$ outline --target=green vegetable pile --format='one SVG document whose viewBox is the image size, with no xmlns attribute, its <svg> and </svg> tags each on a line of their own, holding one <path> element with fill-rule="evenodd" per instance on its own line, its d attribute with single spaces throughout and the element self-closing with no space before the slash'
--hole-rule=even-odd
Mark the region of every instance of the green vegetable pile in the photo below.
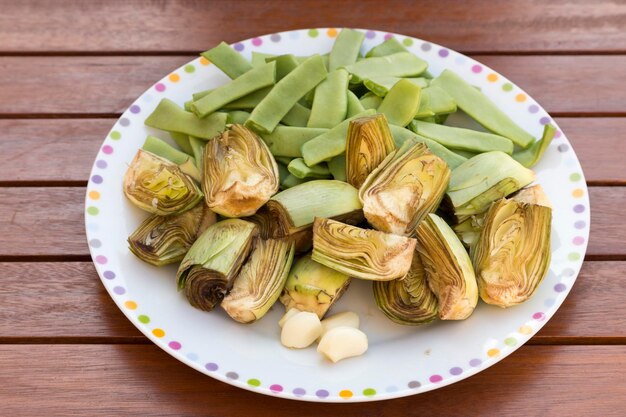
<svg viewBox="0 0 626 417">
<path fill-rule="evenodd" d="M 296 56 L 253 53 L 251 63 L 225 43 L 201 54 L 233 80 L 217 88 L 195 93 L 182 107 L 164 98 L 144 124 L 168 133 L 177 146 L 149 135 L 124 176 L 124 192 L 133 204 L 151 214 L 128 239 L 131 251 L 139 258 L 156 266 L 180 263 L 175 281 L 193 306 L 208 311 L 219 305 L 234 319 L 245 324 L 260 319 L 276 301 L 322 317 L 346 290 L 352 278 L 372 280 L 374 297 L 382 312 L 396 323 L 414 325 L 438 319 L 455 320 L 468 318 L 480 297 L 487 303 L 507 307 L 523 302 L 532 295 L 547 272 L 550 261 L 551 206 L 539 185 L 530 186 L 536 175 L 529 169 L 538 162 L 554 136 L 555 128 L 546 124 L 542 138 L 537 140 L 502 111 L 487 96 L 449 69 L 435 77 L 428 72 L 428 64 L 391 38 L 360 56 L 364 33 L 343 28 L 328 55 Z M 481 131 L 445 125 L 448 115 L 461 110 L 485 128 Z"/>
</svg>

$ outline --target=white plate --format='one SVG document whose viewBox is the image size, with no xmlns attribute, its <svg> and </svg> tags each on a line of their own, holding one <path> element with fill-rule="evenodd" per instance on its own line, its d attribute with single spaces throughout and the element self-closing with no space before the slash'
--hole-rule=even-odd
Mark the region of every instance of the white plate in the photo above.
<svg viewBox="0 0 626 417">
<path fill-rule="evenodd" d="M 333 311 L 353 310 L 361 316 L 362 326 L 370 341 L 369 351 L 363 356 L 332 364 L 322 359 L 315 349 L 289 350 L 280 345 L 277 321 L 284 310 L 279 302 L 266 317 L 252 325 L 236 324 L 220 309 L 207 313 L 192 308 L 175 286 L 175 266 L 158 269 L 141 262 L 128 251 L 126 239 L 146 215 L 127 201 L 122 192 L 122 179 L 128 165 L 148 133 L 167 139 L 167 134 L 144 126 L 144 120 L 165 96 L 181 105 L 195 92 L 220 85 L 229 79 L 215 67 L 200 57 L 165 76 L 136 100 L 115 124 L 102 145 L 92 169 L 86 200 L 86 228 L 92 257 L 104 285 L 115 302 L 133 324 L 157 345 L 182 362 L 205 374 L 238 387 L 283 398 L 332 402 L 381 400 L 425 392 L 459 381 L 485 369 L 509 355 L 535 334 L 557 310 L 572 287 L 584 258 L 589 230 L 589 201 L 583 173 L 570 143 L 560 130 L 536 169 L 538 180 L 554 204 L 551 270 L 533 297 L 524 304 L 506 310 L 480 303 L 471 318 L 460 322 L 438 322 L 420 327 L 400 326 L 389 321 L 375 306 L 369 282 L 354 280 L 348 292 L 334 307 Z M 463 55 L 432 43 L 400 35 L 367 30 L 362 53 L 393 35 L 411 51 L 428 62 L 430 72 L 435 76 L 446 68 L 452 69 L 481 90 L 530 133 L 539 138 L 544 123 L 555 123 L 530 96 L 495 71 Z M 337 30 L 323 28 L 271 34 L 237 43 L 233 47 L 249 59 L 252 51 L 277 54 L 292 53 L 299 55 L 330 52 Z"/>
</svg>

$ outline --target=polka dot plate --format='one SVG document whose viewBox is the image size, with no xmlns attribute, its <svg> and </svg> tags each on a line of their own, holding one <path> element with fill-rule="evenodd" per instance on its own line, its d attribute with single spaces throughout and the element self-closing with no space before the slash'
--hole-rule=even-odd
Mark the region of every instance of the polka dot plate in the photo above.
<svg viewBox="0 0 626 417">
<path fill-rule="evenodd" d="M 182 362 L 209 376 L 241 388 L 282 398 L 328 402 L 347 402 L 381 400 L 427 392 L 464 379 L 485 369 L 511 354 L 538 331 L 561 305 L 575 281 L 584 257 L 589 231 L 589 201 L 583 173 L 575 153 L 564 133 L 559 130 L 541 162 L 535 168 L 538 178 L 554 205 L 552 240 L 552 259 L 549 272 L 532 299 L 521 305 L 506 310 L 480 303 L 471 318 L 460 322 L 438 322 L 418 327 L 396 325 L 384 317 L 374 304 L 370 282 L 354 280 L 350 289 L 335 307 L 334 311 L 352 310 L 358 313 L 370 342 L 369 351 L 363 356 L 332 364 L 322 359 L 315 349 L 289 350 L 280 346 L 278 320 L 283 311 L 282 305 L 275 305 L 268 315 L 253 325 L 242 325 L 234 322 L 219 309 L 209 313 L 193 309 L 175 287 L 175 266 L 156 268 L 137 260 L 127 248 L 126 238 L 147 215 L 127 202 L 122 192 L 122 179 L 128 165 L 148 133 L 167 139 L 167 134 L 146 127 L 143 122 L 161 99 L 166 97 L 182 105 L 193 93 L 223 84 L 229 79 L 204 58 L 198 58 L 175 70 L 154 84 L 129 107 L 115 124 L 99 150 L 88 185 L 85 213 L 87 235 L 94 263 L 104 285 L 114 301 L 134 325 L 157 345 Z M 412 52 L 429 62 L 429 70 L 435 76 L 448 67 L 477 86 L 515 120 L 536 137 L 540 136 L 544 124 L 554 122 L 544 109 L 522 90 L 502 75 L 474 60 L 442 46 L 402 35 L 366 30 L 363 53 L 393 35 Z M 270 34 L 236 43 L 232 47 L 248 59 L 253 51 L 276 54 L 292 53 L 299 55 L 330 52 L 338 29 L 321 28 Z"/>
</svg>

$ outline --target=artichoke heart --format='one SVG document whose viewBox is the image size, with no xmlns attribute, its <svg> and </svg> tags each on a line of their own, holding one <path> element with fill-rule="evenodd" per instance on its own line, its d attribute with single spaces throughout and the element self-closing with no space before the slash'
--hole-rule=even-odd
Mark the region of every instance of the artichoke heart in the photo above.
<svg viewBox="0 0 626 417">
<path fill-rule="evenodd" d="M 470 316 L 478 302 L 478 292 L 476 280 L 471 261 L 465 249 L 450 227 L 437 215 L 431 213 L 427 215 L 417 228 L 417 250 L 425 269 L 429 287 L 437 298 L 439 305 L 439 318 L 443 320 L 461 320 Z"/>
<path fill-rule="evenodd" d="M 357 278 L 378 281 L 386 281 L 400 278 L 406 275 L 410 268 L 416 243 L 416 239 L 381 232 L 374 230 L 363 229 L 336 221 L 328 219 L 316 218 L 313 229 L 313 246 L 312 259 L 328 267 Z"/>
<path fill-rule="evenodd" d="M 250 323 L 263 317 L 279 297 L 289 273 L 294 255 L 294 243 L 289 241 L 272 239 L 266 240 L 257 238 L 249 257 L 236 278 L 229 294 L 223 299 L 221 306 L 231 318 L 242 323 Z"/>
<path fill-rule="evenodd" d="M 459 222 L 465 220 L 468 216 L 486 211 L 493 202 L 514 192 L 531 183 L 535 178 L 535 174 L 516 161 L 511 156 L 499 151 L 493 151 L 476 155 L 459 166 L 452 172 L 447 193 L 457 218 Z"/>
<path fill-rule="evenodd" d="M 334 270 L 312 260 L 311 255 L 307 254 L 296 261 L 293 266 L 286 281 L 280 300 L 285 306 L 287 311 L 292 308 L 296 308 L 301 311 L 307 311 L 317 314 L 320 319 L 324 316 L 334 302 L 336 302 L 345 291 L 349 285 L 350 281 L 350 277 L 344 273 Z"/>
<path fill-rule="evenodd" d="M 412 261 L 411 268 L 404 278 L 388 281 L 378 281 L 373 283 L 373 290 L 376 303 L 381 311 L 391 320 L 401 325 L 417 325 L 430 322 L 437 318 L 438 312 L 438 303 L 434 294 L 429 288 L 424 268 L 419 256 L 415 255 Z"/>
<path fill-rule="evenodd" d="M 377 115 L 355 119 L 350 122 L 348 130 L 346 148 L 346 173 L 347 181 L 357 189 L 361 187 L 367 177 L 385 158 L 390 153 L 395 150 L 395 145 L 385 114 L 378 114 Z"/>
<path fill-rule="evenodd" d="M 123 187 L 126 197 L 136 206 L 148 212 L 162 216 L 181 213 L 195 206 L 202 198 L 202 192 L 192 178 L 182 172 L 179 166 L 150 152 L 139 149 L 125 174 Z"/>
<path fill-rule="evenodd" d="M 253 239 L 258 233 L 258 229 L 255 224 L 239 219 L 227 219 L 214 224 L 206 229 L 189 250 L 180 265 L 177 274 L 177 281 L 178 289 L 183 291 L 192 306 L 202 310 L 209 311 L 219 304 L 232 286 L 235 278 L 251 250 Z"/>
<path fill-rule="evenodd" d="M 509 199 L 502 199 L 494 203 L 487 212 L 484 221 L 484 226 L 472 254 L 474 267 L 476 271 L 480 296 L 486 303 L 504 307 L 509 307 L 523 302 L 531 297 L 548 271 L 551 257 L 550 238 L 552 211 L 543 191 L 536 186 L 522 191 Z"/>
<path fill-rule="evenodd" d="M 364 214 L 369 223 L 375 228 L 385 232 L 408 236 L 413 235 L 417 224 L 423 219 L 425 215 L 436 210 L 446 191 L 450 175 L 450 171 L 445 161 L 430 152 L 425 144 L 409 139 L 402 146 L 399 150 L 393 152 L 368 176 L 359 192 Z"/>
<path fill-rule="evenodd" d="M 253 132 L 242 125 L 231 125 L 225 132 L 208 142 L 205 148 L 203 162 L 204 171 L 203 188 L 207 205 L 217 213 L 227 217 L 240 217 L 252 215 L 278 191 L 279 185 L 279 176 L 278 167 L 265 142 Z"/>
<path fill-rule="evenodd" d="M 198 236 L 208 227 L 216 222 L 216 215 L 203 204 L 197 204 L 195 207 L 179 215 L 162 216 L 154 215 L 143 221 L 135 231 L 128 237 L 129 248 L 139 259 L 156 266 L 161 266 L 181 261 Z"/>
</svg>

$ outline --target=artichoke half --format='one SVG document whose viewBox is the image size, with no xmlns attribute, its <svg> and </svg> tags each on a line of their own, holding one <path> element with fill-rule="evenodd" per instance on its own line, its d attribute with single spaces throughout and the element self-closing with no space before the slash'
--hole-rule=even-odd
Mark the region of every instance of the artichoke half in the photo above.
<svg viewBox="0 0 626 417">
<path fill-rule="evenodd" d="M 427 215 L 417 228 L 417 250 L 425 269 L 428 282 L 430 288 L 437 298 L 439 305 L 439 318 L 443 320 L 461 320 L 470 316 L 478 302 L 478 292 L 476 280 L 471 261 L 464 247 L 447 223 L 437 215 L 431 213 Z"/>
<path fill-rule="evenodd" d="M 429 289 L 425 271 L 419 256 L 414 255 L 409 273 L 402 278 L 390 281 L 377 281 L 373 283 L 373 290 L 377 306 L 390 320 L 403 325 L 417 325 L 430 322 L 437 318 L 438 312 L 438 302 L 433 292 Z"/>
<path fill-rule="evenodd" d="M 195 206 L 202 198 L 202 193 L 193 179 L 182 172 L 179 166 L 150 152 L 139 149 L 125 174 L 123 187 L 126 197 L 136 206 L 148 212 L 162 216 L 181 213 Z"/>
<path fill-rule="evenodd" d="M 253 240 L 258 233 L 258 229 L 255 224 L 239 219 L 229 219 L 218 222 L 206 229 L 189 250 L 180 265 L 176 277 L 179 290 L 183 291 L 192 306 L 202 310 L 209 311 L 219 304 L 232 286 L 235 278 L 251 249 Z"/>
<path fill-rule="evenodd" d="M 248 259 L 241 269 L 234 281 L 233 287 L 229 293 L 222 301 L 221 306 L 231 318 L 242 323 L 249 323 L 257 320 L 264 316 L 280 295 L 290 270 L 294 255 L 294 244 L 286 240 L 264 239 L 257 238 Z"/>
<path fill-rule="evenodd" d="M 436 210 L 446 191 L 450 175 L 450 171 L 445 161 L 430 152 L 425 144 L 410 139 L 404 142 L 400 149 L 391 153 L 366 179 L 359 192 L 364 214 L 369 223 L 375 228 L 385 232 L 408 236 L 414 235 L 416 226 L 423 218 L 428 213 Z"/>
<path fill-rule="evenodd" d="M 236 217 L 251 216 L 277 192 L 279 187 L 279 174 L 277 165 L 265 142 L 253 132 L 242 125 L 231 125 L 227 130 L 207 143 L 205 147 L 203 162 L 204 171 L 203 188 L 207 205 L 215 212 L 227 217 Z"/>
<path fill-rule="evenodd" d="M 535 174 L 508 155 L 499 151 L 493 151 L 476 155 L 453 170 L 450 180 L 447 194 L 459 222 L 465 220 L 468 216 L 486 211 L 493 202 L 514 192 L 531 183 L 535 178 Z"/>
<path fill-rule="evenodd" d="M 135 231 L 128 237 L 129 248 L 139 259 L 156 266 L 161 266 L 181 261 L 198 236 L 208 227 L 216 222 L 216 215 L 203 204 L 197 204 L 195 207 L 179 215 L 162 216 L 154 215 L 143 221 Z"/>
<path fill-rule="evenodd" d="M 416 243 L 415 239 L 381 232 L 374 230 L 363 229 L 336 221 L 328 219 L 316 218 L 313 229 L 313 246 L 312 259 L 328 267 L 356 278 L 378 281 L 386 281 L 403 277 L 409 271 L 411 264 Z"/>
<path fill-rule="evenodd" d="M 315 313 L 321 319 L 327 312 L 334 302 L 336 302 L 345 291 L 349 285 L 350 279 L 349 275 L 343 273 L 327 267 L 311 259 L 311 255 L 307 254 L 296 261 L 293 266 L 286 281 L 280 300 L 285 305 L 286 309 L 296 308 L 301 311 L 306 311 Z"/>
<path fill-rule="evenodd" d="M 346 174 L 347 182 L 359 189 L 366 179 L 369 174 L 382 162 L 389 153 L 395 150 L 395 145 L 385 114 L 378 114 L 370 117 L 362 117 L 351 121 L 348 128 L 346 147 Z"/>
<path fill-rule="evenodd" d="M 545 195 L 539 186 L 522 190 L 510 199 L 502 199 L 494 203 L 485 215 L 484 226 L 472 254 L 474 267 L 476 271 L 480 296 L 486 303 L 504 307 L 508 307 L 522 303 L 531 297 L 548 271 L 551 257 L 550 238 L 552 211 Z"/>
</svg>

